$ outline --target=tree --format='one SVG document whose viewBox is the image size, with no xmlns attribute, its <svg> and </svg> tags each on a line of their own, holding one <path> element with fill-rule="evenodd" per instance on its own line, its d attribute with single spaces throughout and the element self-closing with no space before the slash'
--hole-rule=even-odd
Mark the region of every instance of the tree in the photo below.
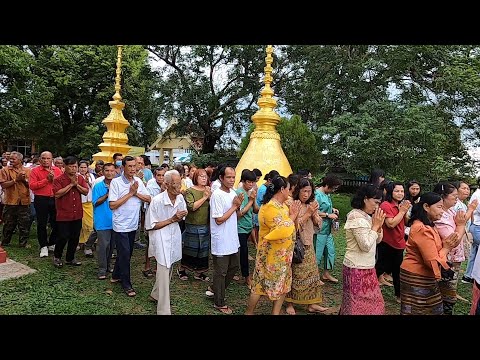
<svg viewBox="0 0 480 360">
<path fill-rule="evenodd" d="M 322 162 L 316 144 L 315 136 L 309 128 L 301 119 L 299 116 L 295 115 L 290 118 L 282 118 L 277 127 L 277 130 L 280 135 L 282 147 L 287 158 L 294 172 L 300 169 L 308 169 L 312 172 L 317 171 Z M 249 142 L 250 136 L 254 129 L 254 124 L 251 124 L 245 137 L 241 141 L 239 153 L 239 158 L 244 154 Z"/>
<path fill-rule="evenodd" d="M 292 69 L 277 88 L 278 96 L 285 99 L 285 103 L 289 113 L 300 115 L 303 121 L 310 125 L 314 129 L 328 123 L 330 119 L 346 112 L 356 113 L 360 105 L 368 100 L 381 99 L 385 97 L 387 85 L 382 75 L 383 67 L 376 55 L 375 47 L 364 45 L 348 45 L 302 46 L 289 46 L 284 50 Z"/>
<path fill-rule="evenodd" d="M 51 102 L 53 94 L 42 77 L 38 76 L 31 71 L 34 66 L 34 60 L 30 54 L 22 50 L 22 48 L 17 46 L 8 46 L 2 45 L 0 48 L 0 141 L 4 142 L 8 140 L 29 138 L 42 141 L 45 134 L 44 128 L 44 124 L 50 120 L 51 106 Z M 49 130 L 55 132 L 57 124 L 49 123 Z"/>
<path fill-rule="evenodd" d="M 30 45 L 28 46 L 0 46 L 0 100 L 1 136 L 8 138 L 31 138 L 37 142 L 41 150 L 48 149 L 56 153 L 81 155 L 86 158 L 99 150 L 97 146 L 85 140 L 86 135 L 95 140 L 100 139 L 106 128 L 100 123 L 109 113 L 108 101 L 112 99 L 114 92 L 117 46 L 62 46 Z M 148 61 L 148 51 L 142 46 L 125 46 L 123 51 L 122 70 L 122 97 L 126 104 L 124 114 L 132 126 L 128 133 L 135 134 L 129 142 L 130 145 L 144 145 L 151 144 L 157 136 L 159 111 L 156 96 L 158 89 Z"/>
<path fill-rule="evenodd" d="M 285 48 L 289 61 L 297 70 L 288 74 L 288 78 L 278 90 L 279 96 L 284 97 L 288 112 L 298 114 L 315 132 L 320 150 L 329 149 L 329 153 L 325 158 L 327 166 L 348 168 L 353 172 L 369 171 L 371 166 L 347 159 L 368 160 L 368 154 L 382 157 L 382 152 L 377 143 L 380 138 L 371 133 L 373 126 L 381 126 L 388 119 L 403 120 L 412 115 L 419 120 L 409 128 L 400 128 L 389 123 L 382 131 L 389 133 L 391 125 L 397 131 L 392 134 L 395 138 L 410 139 L 404 153 L 416 156 L 411 163 L 416 164 L 416 160 L 428 161 L 410 149 L 428 149 L 428 159 L 436 159 L 429 144 L 419 142 L 438 138 L 429 131 L 438 127 L 443 141 L 448 130 L 458 148 L 458 153 L 450 149 L 444 154 L 440 154 L 442 159 L 467 175 L 471 166 L 471 161 L 459 139 L 479 141 L 480 137 L 480 79 L 477 72 L 480 67 L 479 46 L 387 45 L 376 46 L 366 45 L 330 45 L 326 46 L 292 46 Z M 401 177 L 413 173 L 407 163 L 403 163 L 404 169 L 393 170 Z M 415 113 L 418 109 L 427 110 L 425 117 Z M 384 105 L 380 112 L 380 105 L 373 109 L 373 103 Z M 423 136 L 417 137 L 411 131 L 418 131 Z M 362 144 L 355 144 L 359 138 L 366 142 Z M 433 174 L 422 174 L 427 178 L 434 178 Z M 393 167 L 386 159 L 385 166 Z M 442 165 L 434 169 L 448 169 Z M 402 115 L 397 113 L 403 106 Z M 456 159 L 453 164 L 449 156 Z M 383 119 L 375 111 L 382 113 Z M 444 144 L 438 149 L 446 149 Z M 370 134 L 366 138 L 361 134 Z"/>
<path fill-rule="evenodd" d="M 372 168 L 383 168 L 389 176 L 402 180 L 408 180 L 414 178 L 425 183 L 434 182 L 441 178 L 454 176 L 453 168 L 461 174 L 471 174 L 473 166 L 460 137 L 460 131 L 451 116 L 430 105 L 421 105 L 390 101 L 377 102 L 373 101 L 361 106 L 358 114 L 346 114 L 333 118 L 329 126 L 322 128 L 323 132 L 319 136 L 323 141 L 323 146 L 327 152 L 326 159 L 326 164 L 336 163 L 345 168 L 348 172 L 359 175 L 369 173 Z"/>
<path fill-rule="evenodd" d="M 151 53 L 160 61 L 162 66 L 158 71 L 160 86 L 159 102 L 163 118 L 168 119 L 174 116 L 179 122 L 169 130 L 179 135 L 193 134 L 204 137 L 202 153 L 212 153 L 224 133 L 229 129 L 235 133 L 240 134 L 243 127 L 254 112 L 253 105 L 258 96 L 261 85 L 260 77 L 264 64 L 264 48 L 260 46 L 178 46 L 168 45 L 166 46 L 147 46 Z"/>
</svg>

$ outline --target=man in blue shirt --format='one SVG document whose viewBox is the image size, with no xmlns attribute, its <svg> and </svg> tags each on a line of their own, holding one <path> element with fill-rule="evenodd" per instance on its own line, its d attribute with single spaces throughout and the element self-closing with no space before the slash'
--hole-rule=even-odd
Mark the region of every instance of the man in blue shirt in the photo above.
<svg viewBox="0 0 480 360">
<path fill-rule="evenodd" d="M 92 192 L 92 201 L 94 208 L 94 227 L 97 233 L 98 241 L 97 247 L 98 275 L 97 273 L 98 279 L 102 280 L 106 279 L 107 272 L 110 272 L 110 260 L 112 256 L 113 246 L 113 242 L 112 211 L 109 206 L 108 200 L 109 192 L 109 187 L 112 179 L 116 176 L 115 165 L 111 163 L 104 164 L 103 170 L 104 180 L 94 185 Z"/>
</svg>

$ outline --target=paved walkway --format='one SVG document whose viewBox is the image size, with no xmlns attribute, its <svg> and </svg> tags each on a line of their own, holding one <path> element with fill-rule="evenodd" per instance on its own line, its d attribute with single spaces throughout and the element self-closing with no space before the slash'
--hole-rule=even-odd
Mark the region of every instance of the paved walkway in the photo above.
<svg viewBox="0 0 480 360">
<path fill-rule="evenodd" d="M 0 281 L 9 279 L 13 278 L 17 278 L 26 275 L 36 272 L 37 271 L 23 264 L 17 262 L 10 259 L 6 259 L 8 260 L 4 263 L 0 264 Z"/>
</svg>

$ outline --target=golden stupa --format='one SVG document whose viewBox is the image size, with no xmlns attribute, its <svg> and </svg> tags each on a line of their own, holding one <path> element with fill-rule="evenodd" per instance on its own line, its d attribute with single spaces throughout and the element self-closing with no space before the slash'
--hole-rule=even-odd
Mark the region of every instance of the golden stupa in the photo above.
<svg viewBox="0 0 480 360">
<path fill-rule="evenodd" d="M 98 145 L 102 151 L 93 155 L 94 163 L 99 160 L 103 160 L 105 163 L 109 162 L 113 162 L 113 153 L 122 153 L 124 157 L 131 148 L 127 143 L 129 138 L 125 132 L 130 123 L 123 117 L 123 108 L 125 107 L 125 103 L 121 102 L 122 98 L 120 94 L 121 87 L 120 83 L 122 52 L 122 46 L 118 46 L 115 90 L 115 94 L 113 96 L 113 101 L 108 101 L 111 108 L 110 114 L 101 122 L 106 126 L 107 130 L 103 136 L 103 142 Z"/>
<path fill-rule="evenodd" d="M 263 175 L 258 185 L 263 184 L 263 177 L 272 170 L 277 170 L 281 175 L 286 177 L 293 172 L 281 146 L 280 140 L 280 136 L 276 130 L 276 127 L 280 120 L 280 116 L 274 110 L 278 102 L 273 98 L 274 93 L 270 85 L 273 79 L 271 74 L 273 69 L 271 65 L 273 61 L 273 46 L 268 45 L 266 51 L 266 64 L 264 81 L 265 85 L 261 92 L 261 96 L 258 101 L 259 109 L 252 117 L 255 127 L 253 133 L 251 134 L 249 144 L 247 148 L 236 167 L 236 172 L 235 187 L 239 183 L 242 171 L 245 169 L 260 169 Z"/>
</svg>

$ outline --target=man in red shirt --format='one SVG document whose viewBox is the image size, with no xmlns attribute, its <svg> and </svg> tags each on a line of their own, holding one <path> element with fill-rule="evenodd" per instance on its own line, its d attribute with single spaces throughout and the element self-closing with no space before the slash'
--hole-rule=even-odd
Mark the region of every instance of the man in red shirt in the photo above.
<svg viewBox="0 0 480 360">
<path fill-rule="evenodd" d="M 30 188 L 34 194 L 34 206 L 37 218 L 37 236 L 41 250 L 40 257 L 48 257 L 48 253 L 49 247 L 52 252 L 57 238 L 56 214 L 55 203 L 53 191 L 53 184 L 54 178 L 62 175 L 62 171 L 56 167 L 52 165 L 52 152 L 46 151 L 41 153 L 40 158 L 40 166 L 35 167 L 31 171 L 29 184 Z M 50 221 L 51 233 L 47 241 L 47 221 Z"/>
<path fill-rule="evenodd" d="M 53 188 L 55 198 L 56 210 L 56 216 L 58 235 L 57 243 L 54 250 L 54 266 L 58 268 L 63 266 L 62 260 L 63 250 L 67 244 L 66 260 L 66 264 L 76 266 L 81 265 L 81 262 L 75 260 L 74 256 L 79 239 L 82 223 L 83 211 L 81 199 L 81 195 L 87 195 L 89 190 L 88 186 L 83 176 L 78 174 L 78 162 L 76 158 L 72 156 L 68 156 L 64 160 L 65 171 L 62 175 L 54 179 Z"/>
</svg>

